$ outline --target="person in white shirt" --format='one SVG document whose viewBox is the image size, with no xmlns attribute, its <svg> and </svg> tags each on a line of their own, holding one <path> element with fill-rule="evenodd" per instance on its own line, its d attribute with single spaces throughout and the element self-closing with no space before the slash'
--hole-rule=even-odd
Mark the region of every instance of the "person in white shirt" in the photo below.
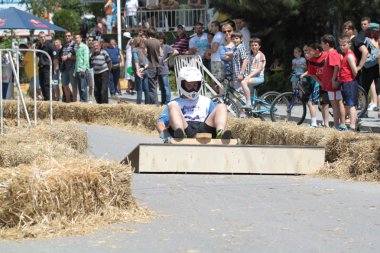
<svg viewBox="0 0 380 253">
<path fill-rule="evenodd" d="M 221 58 L 219 48 L 221 45 L 225 43 L 225 39 L 224 35 L 220 30 L 220 23 L 217 21 L 213 21 L 210 26 L 210 30 L 214 35 L 211 45 L 211 50 L 210 48 L 211 56 L 211 72 L 216 79 L 220 82 L 222 82 L 224 78 L 224 63 Z M 219 94 L 223 94 L 223 90 L 218 87 L 214 82 L 213 84 L 213 89 L 219 92 Z"/>
<path fill-rule="evenodd" d="M 204 62 L 206 49 L 207 49 L 208 43 L 207 33 L 203 32 L 203 24 L 199 22 L 198 22 L 194 25 L 194 29 L 195 35 L 190 39 L 189 44 L 189 48 L 188 53 L 201 56 L 203 62 Z"/>
<path fill-rule="evenodd" d="M 129 29 L 132 27 L 137 27 L 137 20 L 136 16 L 139 5 L 138 0 L 126 0 L 124 12 L 124 15 L 126 23 L 126 27 Z"/>
<path fill-rule="evenodd" d="M 235 23 L 238 31 L 243 35 L 243 42 L 245 47 L 247 51 L 249 51 L 250 45 L 250 41 L 251 35 L 249 29 L 248 29 L 244 18 L 240 16 L 239 17 L 235 19 Z"/>
<path fill-rule="evenodd" d="M 227 123 L 227 109 L 225 104 L 219 104 L 215 105 L 210 98 L 199 94 L 201 93 L 203 82 L 203 77 L 200 71 L 195 67 L 183 67 L 179 72 L 179 90 L 181 96 L 175 99 L 170 102 L 156 121 L 156 128 L 161 138 L 166 142 L 172 136 L 175 138 L 194 138 L 197 133 L 211 133 L 213 138 L 226 139 L 230 139 L 233 133 L 229 130 L 225 130 Z"/>
</svg>

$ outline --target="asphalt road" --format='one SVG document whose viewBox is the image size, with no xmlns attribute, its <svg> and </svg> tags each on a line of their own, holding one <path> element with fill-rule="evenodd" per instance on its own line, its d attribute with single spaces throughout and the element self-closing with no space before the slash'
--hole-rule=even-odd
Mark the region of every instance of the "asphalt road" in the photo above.
<svg viewBox="0 0 380 253">
<path fill-rule="evenodd" d="M 239 252 L 378 252 L 380 247 L 380 184 L 354 182 L 298 176 L 227 175 L 153 174 L 133 174 L 133 193 L 140 203 L 156 213 L 157 217 L 147 224 L 134 223 L 128 224 L 116 224 L 91 235 L 48 239 L 38 239 L 19 241 L 0 241 L 0 252 L 56 252 L 121 252 Z M 89 139 L 89 153 L 97 157 L 120 160 L 138 143 L 146 143 L 161 142 L 158 138 L 107 127 L 93 126 L 84 126 L 88 129 Z"/>
</svg>

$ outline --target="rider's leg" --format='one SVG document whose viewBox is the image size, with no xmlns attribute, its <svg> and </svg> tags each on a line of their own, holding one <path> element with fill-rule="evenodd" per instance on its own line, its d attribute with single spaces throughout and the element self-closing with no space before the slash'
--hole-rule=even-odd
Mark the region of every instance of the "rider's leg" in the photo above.
<svg viewBox="0 0 380 253">
<path fill-rule="evenodd" d="M 188 125 L 185 119 L 179 106 L 175 103 L 171 103 L 168 105 L 169 113 L 169 119 L 170 125 L 173 130 L 180 128 L 183 130 L 187 128 L 188 126 Z"/>
<path fill-rule="evenodd" d="M 226 126 L 227 120 L 227 109 L 225 104 L 217 104 L 214 109 L 208 117 L 205 122 L 208 125 L 215 128 L 217 131 L 220 130 L 224 130 Z"/>
</svg>

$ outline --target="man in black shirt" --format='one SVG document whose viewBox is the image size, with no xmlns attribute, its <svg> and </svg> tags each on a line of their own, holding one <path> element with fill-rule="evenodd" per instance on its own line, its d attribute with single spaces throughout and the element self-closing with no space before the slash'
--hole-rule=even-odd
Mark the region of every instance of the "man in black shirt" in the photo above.
<svg viewBox="0 0 380 253">
<path fill-rule="evenodd" d="M 37 51 L 37 55 L 39 59 L 39 79 L 42 92 L 45 101 L 50 100 L 50 82 L 52 73 L 50 73 L 50 62 L 46 54 Z M 55 46 L 50 41 L 46 41 L 46 35 L 44 32 L 40 32 L 38 36 L 39 36 L 39 41 L 37 42 L 36 49 L 44 51 L 48 53 L 53 63 L 53 71 L 58 71 L 58 52 Z"/>
</svg>

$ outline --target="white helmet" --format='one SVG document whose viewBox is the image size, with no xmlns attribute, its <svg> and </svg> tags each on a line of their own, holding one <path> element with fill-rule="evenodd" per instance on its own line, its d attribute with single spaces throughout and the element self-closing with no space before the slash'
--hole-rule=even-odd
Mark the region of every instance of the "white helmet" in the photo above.
<svg viewBox="0 0 380 253">
<path fill-rule="evenodd" d="M 194 67 L 183 67 L 180 71 L 178 76 L 180 85 L 179 88 L 181 95 L 183 95 L 192 100 L 196 99 L 198 96 L 201 90 L 203 82 L 202 83 L 203 77 L 201 73 L 198 68 Z M 188 90 L 185 85 L 186 82 L 195 82 L 193 81 L 198 81 L 198 85 L 197 89 Z"/>
</svg>

